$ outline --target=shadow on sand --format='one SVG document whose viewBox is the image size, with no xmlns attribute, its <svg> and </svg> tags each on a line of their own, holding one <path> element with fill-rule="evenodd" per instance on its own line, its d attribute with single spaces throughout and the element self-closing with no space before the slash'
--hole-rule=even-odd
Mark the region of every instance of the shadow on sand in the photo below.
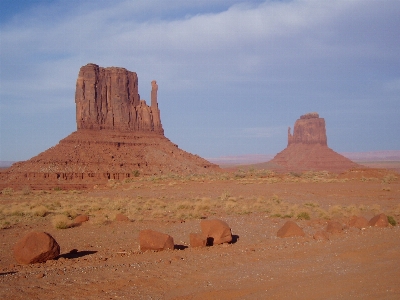
<svg viewBox="0 0 400 300">
<path fill-rule="evenodd" d="M 74 249 L 67 253 L 59 255 L 57 259 L 61 258 L 72 259 L 78 258 L 93 254 L 97 253 L 97 251 L 79 251 L 76 249 Z"/>
</svg>

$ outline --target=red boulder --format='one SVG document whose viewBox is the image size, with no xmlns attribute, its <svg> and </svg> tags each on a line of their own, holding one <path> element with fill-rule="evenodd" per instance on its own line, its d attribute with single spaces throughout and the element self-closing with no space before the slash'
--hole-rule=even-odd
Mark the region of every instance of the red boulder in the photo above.
<svg viewBox="0 0 400 300">
<path fill-rule="evenodd" d="M 191 233 L 190 236 L 190 246 L 193 247 L 205 247 L 207 243 L 207 239 L 203 234 L 195 233 Z"/>
<path fill-rule="evenodd" d="M 43 232 L 31 232 L 18 241 L 14 247 L 13 250 L 14 257 L 18 263 L 23 264 L 41 263 L 55 258 L 59 256 L 60 252 L 60 246 L 56 241 L 50 234 Z"/>
<path fill-rule="evenodd" d="M 349 227 L 353 227 L 358 228 L 360 229 L 365 228 L 368 226 L 368 221 L 367 219 L 363 217 L 354 216 L 350 219 L 349 223 Z"/>
<path fill-rule="evenodd" d="M 389 224 L 387 216 L 385 214 L 381 213 L 381 214 L 374 216 L 368 223 L 369 226 L 381 227 L 385 227 L 389 226 Z"/>
<path fill-rule="evenodd" d="M 277 237 L 285 238 L 286 237 L 301 236 L 305 236 L 305 234 L 303 230 L 293 221 L 288 221 L 278 230 L 277 235 Z"/>
<path fill-rule="evenodd" d="M 220 244 L 224 243 L 228 243 L 232 241 L 232 238 L 231 229 L 227 223 L 221 220 L 213 219 L 215 220 L 202 220 L 200 224 L 203 236 L 205 237 L 210 245 Z"/>
<path fill-rule="evenodd" d="M 174 243 L 173 238 L 169 235 L 155 231 L 151 230 L 142 230 L 139 234 L 139 239 L 140 247 L 141 251 L 145 251 L 150 250 L 160 251 L 169 249 L 173 250 L 174 248 Z"/>
<path fill-rule="evenodd" d="M 77 215 L 79 216 L 75 217 L 74 222 L 76 224 L 82 223 L 88 221 L 89 219 L 90 218 L 86 215 Z"/>
</svg>

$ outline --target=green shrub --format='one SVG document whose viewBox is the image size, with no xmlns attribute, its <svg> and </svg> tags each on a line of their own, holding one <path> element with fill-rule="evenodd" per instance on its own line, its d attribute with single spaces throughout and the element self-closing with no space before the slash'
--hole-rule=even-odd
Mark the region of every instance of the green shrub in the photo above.
<svg viewBox="0 0 400 300">
<path fill-rule="evenodd" d="M 389 224 L 393 225 L 391 226 L 396 226 L 397 223 L 395 219 L 393 219 L 395 218 L 391 216 L 387 216 Z"/>
<path fill-rule="evenodd" d="M 297 215 L 297 219 L 302 220 L 310 220 L 310 215 L 306 212 L 302 212 Z"/>
</svg>

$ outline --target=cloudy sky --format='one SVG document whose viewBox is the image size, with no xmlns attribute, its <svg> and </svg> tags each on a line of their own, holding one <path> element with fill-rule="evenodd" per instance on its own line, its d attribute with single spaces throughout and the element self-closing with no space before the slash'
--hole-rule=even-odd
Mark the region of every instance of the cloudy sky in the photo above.
<svg viewBox="0 0 400 300">
<path fill-rule="evenodd" d="M 138 73 L 139 91 L 143 99 L 150 100 L 151 80 L 156 79 L 159 86 L 158 98 L 165 135 L 182 149 L 206 157 L 251 154 L 274 154 L 284 149 L 287 143 L 287 130 L 302 114 L 316 111 L 326 120 L 329 147 L 339 152 L 353 152 L 400 149 L 400 0 L 390 0 L 292 0 L 279 1 L 243 0 L 130 0 L 75 0 L 0 0 L 0 160 L 26 160 L 54 145 L 76 129 L 74 96 L 76 79 L 81 66 L 91 62 L 104 67 L 119 66 Z"/>
</svg>

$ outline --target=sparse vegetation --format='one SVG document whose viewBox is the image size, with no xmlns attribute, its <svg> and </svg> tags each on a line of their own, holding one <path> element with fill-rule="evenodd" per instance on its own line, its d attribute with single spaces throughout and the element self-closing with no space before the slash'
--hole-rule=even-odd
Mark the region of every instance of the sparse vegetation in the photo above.
<svg viewBox="0 0 400 300">
<path fill-rule="evenodd" d="M 397 224 L 397 223 L 393 216 L 387 216 L 389 224 L 393 226 L 396 226 Z"/>
<path fill-rule="evenodd" d="M 309 220 L 311 219 L 309 214 L 306 212 L 302 212 L 298 214 L 296 218 L 299 220 Z"/>
<path fill-rule="evenodd" d="M 64 225 L 56 226 L 61 227 L 69 226 L 68 222 L 80 214 L 90 214 L 90 223 L 104 225 L 113 220 L 117 213 L 123 213 L 132 220 L 171 219 L 186 219 L 201 218 L 217 215 L 233 215 L 264 214 L 271 217 L 290 218 L 305 220 L 316 218 L 330 219 L 340 217 L 348 217 L 355 215 L 376 214 L 382 212 L 389 214 L 395 217 L 400 216 L 400 205 L 384 209 L 379 202 L 365 204 L 360 201 L 357 205 L 350 203 L 344 205 L 334 204 L 328 205 L 313 199 L 298 199 L 293 202 L 293 194 L 287 198 L 284 190 L 278 194 L 270 193 L 268 197 L 258 194 L 257 196 L 236 194 L 237 191 L 232 184 L 252 185 L 258 189 L 263 186 L 266 192 L 270 190 L 269 185 L 277 183 L 295 182 L 300 185 L 304 183 L 316 183 L 345 182 L 336 175 L 325 172 L 305 172 L 300 175 L 292 173 L 284 174 L 276 174 L 267 170 L 240 170 L 235 173 L 226 173 L 210 175 L 201 175 L 179 176 L 175 174 L 169 174 L 154 176 L 144 176 L 134 180 L 126 181 L 108 180 L 108 194 L 96 189 L 95 193 L 84 191 L 54 189 L 49 191 L 29 191 L 25 188 L 19 191 L 8 188 L 3 189 L 1 197 L 7 201 L 7 205 L 0 204 L 0 217 L 1 227 L 6 228 L 20 222 L 28 222 L 32 219 L 44 218 L 51 222 L 53 216 L 64 215 Z M 222 186 L 219 196 L 198 196 L 185 190 L 188 184 L 203 184 L 206 191 L 206 184 L 213 184 L 219 181 Z M 384 185 L 379 187 L 380 190 L 390 191 L 390 197 L 396 197 L 397 187 Z M 388 176 L 381 180 L 394 183 L 396 179 L 392 176 Z M 175 192 L 183 190 L 183 197 L 179 198 L 175 196 Z M 150 190 L 159 192 L 149 194 Z M 109 192 L 116 188 L 116 193 Z M 124 192 L 123 196 L 119 196 L 120 192 Z"/>
<path fill-rule="evenodd" d="M 53 226 L 57 229 L 66 229 L 71 227 L 72 225 L 72 221 L 65 215 L 57 215 L 53 217 L 52 222 Z"/>
</svg>

